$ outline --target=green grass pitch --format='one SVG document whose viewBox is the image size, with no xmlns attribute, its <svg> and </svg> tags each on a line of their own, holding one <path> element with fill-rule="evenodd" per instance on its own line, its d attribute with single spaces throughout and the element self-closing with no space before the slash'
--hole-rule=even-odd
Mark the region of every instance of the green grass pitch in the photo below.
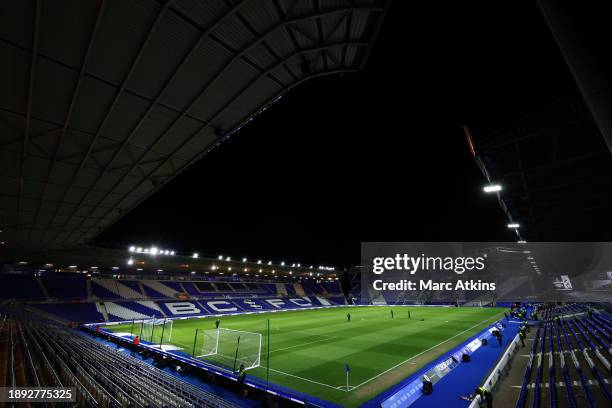
<svg viewBox="0 0 612 408">
<path fill-rule="evenodd" d="M 412 307 L 347 307 L 221 317 L 221 327 L 230 329 L 262 333 L 261 366 L 248 371 L 248 375 L 266 379 L 267 320 L 270 320 L 270 345 L 269 378 L 271 382 L 349 407 L 356 406 L 374 397 L 451 348 L 480 331 L 503 315 L 503 309 L 496 308 Z M 191 355 L 196 329 L 205 330 L 214 329 L 216 317 L 174 320 L 171 343 Z M 131 324 L 108 327 L 117 332 L 130 333 Z M 349 387 L 347 391 L 344 367 L 347 362 L 350 366 Z M 201 354 L 200 339 L 195 355 Z M 347 322 L 346 315 L 349 311 L 353 321 Z M 408 309 L 413 317 L 408 319 Z M 394 318 L 389 314 L 394 310 Z"/>
</svg>

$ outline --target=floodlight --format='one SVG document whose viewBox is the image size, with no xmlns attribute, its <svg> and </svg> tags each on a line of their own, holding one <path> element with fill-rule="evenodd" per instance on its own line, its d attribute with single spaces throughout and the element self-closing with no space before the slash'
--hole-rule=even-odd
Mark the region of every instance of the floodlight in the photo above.
<svg viewBox="0 0 612 408">
<path fill-rule="evenodd" d="M 285 266 L 285 262 L 281 262 L 281 266 Z"/>
<path fill-rule="evenodd" d="M 231 258 L 228 256 L 226 259 L 226 261 L 231 261 Z"/>
<path fill-rule="evenodd" d="M 268 265 L 272 265 L 272 261 L 270 261 L 269 260 Z"/>
<path fill-rule="evenodd" d="M 199 256 L 199 254 L 197 253 L 193 253 L 192 257 L 194 258 L 198 258 Z"/>
<path fill-rule="evenodd" d="M 258 260 L 257 263 L 258 264 L 262 264 L 262 260 Z"/>
<path fill-rule="evenodd" d="M 133 265 L 134 262 L 132 258 L 131 258 L 127 260 L 127 264 L 129 265 Z"/>
<path fill-rule="evenodd" d="M 154 247 L 151 247 L 149 252 L 150 252 L 151 255 L 155 255 L 158 254 L 159 251 L 158 248 Z"/>
<path fill-rule="evenodd" d="M 520 224 L 516 223 L 511 223 L 507 224 L 507 227 L 510 228 L 515 229 L 520 227 Z"/>
<path fill-rule="evenodd" d="M 175 255 L 175 251 L 170 251 L 170 255 Z"/>
<path fill-rule="evenodd" d="M 247 258 L 246 257 L 242 259 L 243 262 L 247 262 Z"/>
<path fill-rule="evenodd" d="M 502 189 L 501 185 L 497 184 L 489 184 L 491 185 L 484 186 L 483 189 L 485 193 L 500 192 Z"/>
<path fill-rule="evenodd" d="M 219 255 L 218 258 L 220 260 L 224 259 L 223 258 L 223 255 Z"/>
<path fill-rule="evenodd" d="M 520 240 L 518 241 L 517 242 L 517 243 L 522 244 L 524 244 L 528 242 L 524 240 Z"/>
<path fill-rule="evenodd" d="M 133 252 L 137 249 L 133 246 L 130 246 L 129 248 L 129 252 Z"/>
</svg>

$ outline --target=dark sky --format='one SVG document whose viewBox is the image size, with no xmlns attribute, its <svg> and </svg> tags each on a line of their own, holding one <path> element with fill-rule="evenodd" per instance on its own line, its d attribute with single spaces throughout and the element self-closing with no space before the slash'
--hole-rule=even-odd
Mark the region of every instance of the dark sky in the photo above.
<svg viewBox="0 0 612 408">
<path fill-rule="evenodd" d="M 483 178 L 470 155 L 461 126 L 467 124 L 477 136 L 502 127 L 538 107 L 577 90 L 535 2 L 455 2 L 462 4 L 418 4 L 396 0 L 389 10 L 364 73 L 318 79 L 299 86 L 206 157 L 175 179 L 104 233 L 98 241 L 115 244 L 156 244 L 184 251 L 197 250 L 201 253 L 342 266 L 359 262 L 360 241 L 501 241 L 514 239 L 496 199 L 482 195 Z"/>
</svg>

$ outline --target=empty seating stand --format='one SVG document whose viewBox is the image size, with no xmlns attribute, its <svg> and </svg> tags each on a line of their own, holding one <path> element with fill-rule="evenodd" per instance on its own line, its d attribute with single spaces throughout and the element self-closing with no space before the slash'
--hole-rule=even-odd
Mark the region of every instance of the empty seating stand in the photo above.
<svg viewBox="0 0 612 408">
<path fill-rule="evenodd" d="M 76 331 L 40 322 L 12 320 L 10 334 L 18 352 L 26 352 L 30 355 L 18 356 L 26 362 L 14 380 L 17 385 L 26 380 L 20 379 L 27 375 L 31 385 L 76 387 L 78 406 L 129 407 L 186 407 L 184 406 L 229 408 L 235 406 L 215 395 L 198 388 L 144 362 L 105 344 L 96 341 Z"/>
<path fill-rule="evenodd" d="M 548 320 L 541 322 L 533 341 L 530 357 L 525 372 L 520 394 L 516 404 L 516 408 L 531 407 L 572 407 L 605 407 L 612 406 L 610 390 L 610 361 L 612 354 L 609 341 L 610 333 L 605 324 L 606 320 L 599 317 L 594 313 L 593 318 L 587 317 L 584 306 L 572 304 L 545 310 L 543 314 Z"/>
</svg>

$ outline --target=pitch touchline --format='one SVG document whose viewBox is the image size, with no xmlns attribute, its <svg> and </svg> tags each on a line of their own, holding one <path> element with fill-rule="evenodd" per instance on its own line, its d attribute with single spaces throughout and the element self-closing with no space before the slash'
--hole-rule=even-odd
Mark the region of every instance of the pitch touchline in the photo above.
<svg viewBox="0 0 612 408">
<path fill-rule="evenodd" d="M 501 313 L 491 318 L 485 320 L 441 342 L 403 361 L 388 369 L 365 381 L 360 384 L 353 387 L 351 389 L 355 389 L 360 387 L 368 383 L 386 373 L 398 367 L 431 350 L 474 328 L 483 324 L 484 323 L 497 318 Z"/>
</svg>

